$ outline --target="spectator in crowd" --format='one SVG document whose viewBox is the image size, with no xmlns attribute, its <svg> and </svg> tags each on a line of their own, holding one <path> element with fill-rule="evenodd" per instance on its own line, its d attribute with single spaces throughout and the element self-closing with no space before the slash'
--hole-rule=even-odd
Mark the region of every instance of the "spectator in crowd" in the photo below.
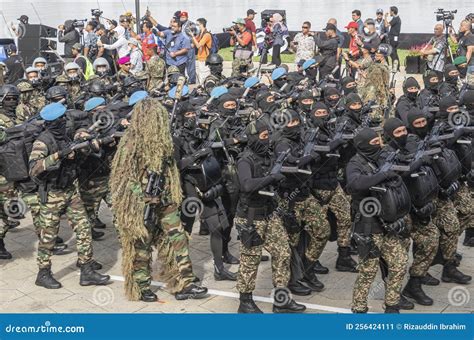
<svg viewBox="0 0 474 340">
<path fill-rule="evenodd" d="M 330 18 L 327 23 L 336 26 L 336 34 L 339 40 L 338 41 L 337 58 L 339 67 L 341 66 L 342 62 L 342 53 L 345 40 L 344 34 L 337 28 L 337 20 L 334 18 Z M 333 75 L 338 79 L 340 78 L 340 69 Z"/>
<path fill-rule="evenodd" d="M 183 29 L 181 29 L 184 34 L 185 38 L 189 40 L 191 46 L 188 51 L 186 65 L 186 71 L 188 78 L 188 84 L 196 84 L 196 58 L 195 47 L 192 42 L 187 31 L 192 30 L 193 23 L 189 20 L 188 12 L 181 11 L 179 15 L 179 20 Z"/>
<path fill-rule="evenodd" d="M 110 67 L 110 70 L 111 74 L 115 74 L 117 72 L 116 65 L 114 61 L 115 59 L 113 50 L 107 50 L 102 46 L 105 44 L 111 44 L 113 39 L 109 33 L 104 25 L 100 24 L 99 24 L 96 29 L 96 34 L 98 38 L 98 41 L 100 41 L 102 45 L 101 47 L 98 47 L 98 50 L 97 57 L 102 57 L 106 59 Z"/>
<path fill-rule="evenodd" d="M 132 75 L 131 71 L 130 73 L 131 64 L 130 60 L 130 56 L 127 55 L 123 57 L 118 59 L 118 62 L 120 69 L 117 73 L 118 78 L 122 81 L 127 77 Z"/>
<path fill-rule="evenodd" d="M 130 50 L 129 45 L 128 47 L 128 42 L 125 36 L 125 29 L 121 24 L 114 29 L 117 35 L 117 38 L 115 42 L 111 44 L 105 44 L 101 42 L 103 41 L 98 41 L 97 44 L 100 47 L 102 47 L 107 50 L 116 50 L 119 59 L 129 54 Z"/>
<path fill-rule="evenodd" d="M 74 62 L 80 67 L 85 80 L 89 80 L 94 74 L 93 65 L 88 58 L 81 53 L 82 49 L 82 45 L 79 43 L 77 43 L 73 45 L 72 49 L 72 53 L 74 57 Z"/>
<path fill-rule="evenodd" d="M 361 11 L 357 9 L 356 9 L 352 11 L 352 20 L 358 25 L 357 30 L 358 34 L 362 35 L 363 33 L 364 24 L 361 18 Z"/>
<path fill-rule="evenodd" d="M 130 48 L 130 64 L 131 62 L 130 72 L 134 75 L 135 75 L 143 70 L 143 54 L 139 47 L 140 45 L 139 41 L 133 38 L 128 39 L 128 44 Z"/>
<path fill-rule="evenodd" d="M 393 18 L 388 22 L 388 17 L 389 13 L 385 13 L 385 27 L 390 27 L 388 35 L 388 39 L 389 43 L 392 47 L 392 52 L 391 56 L 392 62 L 392 67 L 395 60 L 399 63 L 398 53 L 397 49 L 399 42 L 399 37 L 401 29 L 401 20 L 398 14 L 398 9 L 395 5 L 390 8 L 390 16 Z"/>
<path fill-rule="evenodd" d="M 337 29 L 335 25 L 331 24 L 327 24 L 327 25 L 324 29 L 326 32 L 326 39 L 324 40 L 320 39 L 319 32 L 315 37 L 315 42 L 319 49 L 320 53 L 323 58 L 319 69 L 320 79 L 322 79 L 327 75 L 331 73 L 337 65 L 337 60 L 338 38 L 336 32 Z"/>
<path fill-rule="evenodd" d="M 255 16 L 258 13 L 253 10 L 254 9 L 251 9 L 247 10 L 247 17 L 243 20 L 245 20 L 245 25 L 246 29 L 252 33 L 253 41 L 253 45 L 255 49 L 257 45 L 256 34 L 256 26 L 253 20 L 254 20 Z"/>
<path fill-rule="evenodd" d="M 460 24 L 459 33 L 457 37 L 454 33 L 454 30 L 451 26 L 450 31 L 451 38 L 458 44 L 458 48 L 456 53 L 458 57 L 462 56 L 466 57 L 466 60 L 468 67 L 474 65 L 474 35 L 471 31 L 471 22 L 467 20 L 463 20 Z"/>
<path fill-rule="evenodd" d="M 302 31 L 296 34 L 294 38 L 291 43 L 292 48 L 296 53 L 295 59 L 295 63 L 297 63 L 301 60 L 308 60 L 314 58 L 315 48 L 315 43 L 314 38 L 310 30 L 311 28 L 311 24 L 308 20 L 302 23 Z"/>
<path fill-rule="evenodd" d="M 280 54 L 281 48 L 284 44 L 284 40 L 286 35 L 288 34 L 288 28 L 284 25 L 283 21 L 283 17 L 278 13 L 274 13 L 270 19 L 271 23 L 272 23 L 271 27 L 271 31 L 274 39 L 272 47 L 272 63 L 278 66 L 281 64 L 281 59 Z"/>
<path fill-rule="evenodd" d="M 142 32 L 139 36 L 138 38 L 140 39 L 141 43 L 141 47 L 143 54 L 144 61 L 148 61 L 150 58 L 152 54 L 146 52 L 152 45 L 154 49 L 156 46 L 155 36 L 152 31 L 153 27 L 153 25 L 150 21 L 146 20 L 145 20 L 142 26 Z"/>
<path fill-rule="evenodd" d="M 378 48 L 381 42 L 380 38 L 376 31 L 375 22 L 373 19 L 370 18 L 365 21 L 364 33 L 361 38 L 361 45 L 365 44 L 366 43 L 374 47 L 374 48 Z"/>
<path fill-rule="evenodd" d="M 196 66 L 197 80 L 199 85 L 203 84 L 206 77 L 210 74 L 210 70 L 208 66 L 206 66 L 206 60 L 210 53 L 212 46 L 212 37 L 210 32 L 206 28 L 207 24 L 207 20 L 204 18 L 198 18 L 197 22 L 199 26 L 199 35 L 197 36 L 191 35 L 192 41 L 197 50 L 197 57 Z"/>
<path fill-rule="evenodd" d="M 23 77 L 25 71 L 24 67 L 24 63 L 22 57 L 17 54 L 17 48 L 15 44 L 10 44 L 7 48 L 8 57 L 4 62 L 6 69 L 5 80 L 4 78 L 5 83 L 12 84 Z"/>
<path fill-rule="evenodd" d="M 231 36 L 230 45 L 235 46 L 234 51 L 234 57 L 232 65 L 232 77 L 236 77 L 240 75 L 243 68 L 249 69 L 253 66 L 252 59 L 253 54 L 252 49 L 253 40 L 251 33 L 245 27 L 245 22 L 242 18 L 238 18 L 234 23 L 238 29 L 238 31 L 236 31 L 232 28 L 229 32 Z"/>
<path fill-rule="evenodd" d="M 420 54 L 427 59 L 427 66 L 429 69 L 437 72 L 438 76 L 442 77 L 444 69 L 446 57 L 446 41 L 444 38 L 443 29 L 443 24 L 436 24 L 434 28 L 434 36 L 430 39 L 428 43 L 424 48 L 420 50 Z"/>
<path fill-rule="evenodd" d="M 188 52 L 191 48 L 191 44 L 189 39 L 182 31 L 182 23 L 175 21 L 171 23 L 171 29 L 166 30 L 158 32 L 158 36 L 165 39 L 165 51 L 166 49 L 165 59 L 167 66 L 173 65 L 178 67 L 182 75 L 185 75 L 186 65 L 188 58 Z"/>
<path fill-rule="evenodd" d="M 84 36 L 84 55 L 88 57 L 90 60 L 94 60 L 97 56 L 98 50 L 97 42 L 99 37 L 97 36 L 95 32 L 97 25 L 97 21 L 89 21 L 86 26 L 84 30 L 85 31 Z"/>
<path fill-rule="evenodd" d="M 350 36 L 349 49 L 348 56 L 351 60 L 355 61 L 360 58 L 359 57 L 360 53 L 359 46 L 361 43 L 360 38 L 357 31 L 358 27 L 357 23 L 353 21 L 352 21 L 345 27 L 348 31 L 348 35 Z M 354 79 L 355 77 L 356 69 L 352 67 L 350 67 L 350 77 L 351 75 Z"/>
<path fill-rule="evenodd" d="M 71 61 L 74 57 L 72 53 L 72 46 L 75 44 L 80 42 L 80 35 L 78 31 L 74 28 L 72 20 L 66 20 L 64 24 L 58 27 L 58 42 L 64 43 L 64 54 L 66 63 Z"/>
<path fill-rule="evenodd" d="M 377 34 L 379 35 L 381 42 L 384 42 L 387 36 L 388 31 L 386 27 L 385 28 L 384 14 L 383 9 L 379 8 L 376 12 L 375 26 Z"/>
</svg>

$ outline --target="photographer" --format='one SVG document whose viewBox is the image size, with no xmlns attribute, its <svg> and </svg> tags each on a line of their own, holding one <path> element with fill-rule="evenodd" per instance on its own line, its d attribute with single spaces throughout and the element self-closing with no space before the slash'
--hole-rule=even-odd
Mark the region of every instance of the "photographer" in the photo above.
<svg viewBox="0 0 474 340">
<path fill-rule="evenodd" d="M 196 70 L 197 76 L 198 84 L 202 85 L 207 76 L 210 75 L 210 70 L 208 66 L 206 66 L 206 60 L 210 53 L 212 46 L 212 38 L 211 33 L 207 31 L 206 24 L 207 26 L 207 20 L 203 18 L 198 18 L 197 22 L 199 26 L 199 34 L 197 37 L 192 34 L 190 36 L 194 45 L 198 49 L 197 56 Z"/>
<path fill-rule="evenodd" d="M 456 53 L 458 57 L 461 56 L 465 56 L 467 60 L 467 65 L 470 66 L 474 65 L 474 35 L 471 31 L 471 22 L 467 20 L 463 20 L 460 25 L 459 32 L 458 36 L 455 35 L 452 27 L 449 28 L 450 35 L 453 41 L 458 44 L 458 48 Z"/>
<path fill-rule="evenodd" d="M 64 25 L 58 26 L 58 42 L 64 43 L 64 54 L 66 63 L 72 60 L 74 57 L 72 53 L 72 46 L 75 44 L 80 42 L 80 36 L 79 32 L 75 29 L 73 20 L 66 20 Z"/>
<path fill-rule="evenodd" d="M 84 43 L 84 55 L 88 57 L 90 60 L 94 60 L 97 56 L 98 52 L 98 47 L 97 45 L 98 37 L 95 32 L 97 26 L 97 22 L 95 21 L 91 21 L 89 22 L 88 22 L 85 28 Z"/>
<path fill-rule="evenodd" d="M 393 18 L 388 22 L 388 17 L 389 13 L 386 13 L 384 18 L 385 22 L 385 26 L 386 28 L 390 27 L 390 30 L 388 34 L 388 38 L 389 42 L 393 49 L 391 54 L 392 64 L 392 68 L 395 60 L 399 63 L 399 61 L 397 49 L 399 41 L 399 37 L 401 29 L 401 20 L 398 14 L 398 8 L 393 5 L 390 9 L 390 16 Z"/>
<path fill-rule="evenodd" d="M 113 44 L 109 45 L 110 44 L 104 44 L 100 39 L 97 43 L 98 46 L 103 48 L 107 50 L 116 50 L 118 55 L 118 59 L 124 57 L 129 54 L 130 48 L 129 50 L 128 42 L 125 36 L 126 31 L 124 27 L 122 25 L 118 25 L 114 30 L 115 33 L 117 33 L 117 39 Z"/>
<path fill-rule="evenodd" d="M 248 69 L 252 68 L 252 55 L 253 57 L 252 46 L 253 41 L 252 34 L 245 27 L 245 21 L 240 18 L 233 22 L 235 25 L 229 31 L 231 36 L 230 45 L 235 46 L 234 53 L 234 59 L 232 63 L 232 77 L 238 77 L 241 73 L 241 68 L 244 67 Z"/>
<path fill-rule="evenodd" d="M 337 27 L 332 24 L 328 24 L 324 30 L 326 31 L 326 40 L 321 40 L 319 33 L 314 37 L 315 42 L 319 49 L 321 54 L 324 58 L 320 65 L 319 74 L 320 72 L 320 80 L 324 78 L 327 75 L 331 73 L 333 69 L 337 66 L 337 52 L 339 39 L 336 33 Z"/>
</svg>

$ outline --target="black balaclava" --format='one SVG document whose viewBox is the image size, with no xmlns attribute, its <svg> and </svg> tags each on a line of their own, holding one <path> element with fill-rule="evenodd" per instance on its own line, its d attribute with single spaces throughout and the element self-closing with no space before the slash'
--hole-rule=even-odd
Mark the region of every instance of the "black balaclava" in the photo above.
<svg viewBox="0 0 474 340">
<path fill-rule="evenodd" d="M 274 112 L 278 107 L 278 105 L 274 102 L 276 101 L 268 102 L 267 99 L 272 96 L 273 96 L 272 93 L 266 90 L 262 90 L 264 91 L 259 91 L 256 96 L 257 107 L 261 109 L 263 113 L 268 113 L 270 114 Z"/>
<path fill-rule="evenodd" d="M 449 73 L 453 71 L 457 71 L 457 67 L 451 64 L 449 64 L 445 66 L 444 74 L 445 80 L 448 83 L 453 85 L 457 85 L 457 84 L 459 77 L 458 75 L 454 76 L 450 76 Z"/>
<path fill-rule="evenodd" d="M 355 93 L 350 93 L 346 98 L 345 107 L 347 111 L 356 121 L 360 122 L 361 119 L 360 114 L 361 116 L 362 107 L 358 110 L 354 110 L 349 107 L 356 102 L 360 102 L 362 105 L 362 101 L 359 95 Z"/>
<path fill-rule="evenodd" d="M 322 129 L 325 129 L 327 123 L 330 119 L 330 115 L 327 106 L 322 102 L 316 102 L 313 107 L 313 109 L 311 112 L 310 118 L 313 125 Z M 320 109 L 325 109 L 328 113 L 326 116 L 318 117 L 315 116 L 315 112 L 318 110 L 322 110 Z"/>
<path fill-rule="evenodd" d="M 66 141 L 68 140 L 67 135 L 66 125 L 67 121 L 65 116 L 63 114 L 63 116 L 56 119 L 52 121 L 45 121 L 45 128 L 54 136 L 57 141 Z"/>
<path fill-rule="evenodd" d="M 474 90 L 467 90 L 462 97 L 462 105 L 464 105 L 469 112 L 472 113 L 474 112 Z"/>
<path fill-rule="evenodd" d="M 370 145 L 370 141 L 375 138 L 378 137 L 377 133 L 373 130 L 369 128 L 364 128 L 358 132 L 358 134 L 354 138 L 354 145 L 358 152 L 363 156 L 371 161 L 376 162 L 382 150 L 381 145 Z"/>
<path fill-rule="evenodd" d="M 442 98 L 439 102 L 439 110 L 436 115 L 437 118 L 440 118 L 444 120 L 448 119 L 450 113 L 447 111 L 449 107 L 455 106 L 459 105 L 458 104 L 455 97 L 451 95 Z"/>
<path fill-rule="evenodd" d="M 413 126 L 413 122 L 418 119 L 421 118 L 426 118 L 426 116 L 419 108 L 413 107 L 415 108 L 410 109 L 407 116 L 408 122 L 409 123 L 408 128 L 409 132 L 410 132 L 417 135 L 418 136 L 422 139 L 424 139 L 428 134 L 430 130 L 429 124 L 428 123 L 422 128 L 417 128 Z"/>
<path fill-rule="evenodd" d="M 19 97 L 17 96 L 7 95 L 3 100 L 1 107 L 8 113 L 12 113 L 14 114 L 19 102 Z M 0 100 L 2 99 L 1 97 Z"/>
<path fill-rule="evenodd" d="M 295 119 L 299 119 L 300 123 L 299 124 L 295 126 L 289 127 L 286 125 L 282 130 L 282 137 L 287 138 L 293 141 L 299 141 L 299 140 L 301 136 L 301 119 L 299 115 L 296 111 L 290 109 L 282 112 L 282 114 L 286 117 L 283 119 L 286 119 L 288 123 L 293 120 Z"/>
<path fill-rule="evenodd" d="M 357 86 L 355 86 L 351 88 L 347 88 L 347 86 L 350 82 L 351 83 L 356 81 L 351 77 L 348 76 L 343 78 L 342 77 L 341 84 L 344 95 L 347 95 L 351 93 L 356 93 L 357 91 Z"/>
<path fill-rule="evenodd" d="M 285 85 L 288 81 L 286 77 L 287 76 L 282 76 L 284 77 L 281 77 L 273 81 L 276 86 L 280 89 Z"/>
<path fill-rule="evenodd" d="M 318 68 L 316 67 L 310 67 L 305 70 L 305 74 L 307 75 L 309 79 L 315 80 L 318 73 Z"/>
<path fill-rule="evenodd" d="M 270 139 L 263 140 L 259 138 L 259 134 L 264 131 L 269 129 L 267 125 L 261 120 L 257 120 L 250 123 L 247 128 L 246 131 L 248 138 L 248 146 L 252 151 L 261 156 L 268 154 L 270 143 Z"/>
<path fill-rule="evenodd" d="M 180 113 L 182 117 L 183 128 L 188 131 L 194 132 L 193 131 L 197 126 L 197 120 L 196 116 L 192 117 L 185 117 L 186 112 L 195 112 L 195 109 L 189 101 L 185 101 L 180 104 Z"/>
<path fill-rule="evenodd" d="M 341 96 L 339 91 L 334 87 L 327 87 L 324 91 L 324 98 L 325 104 L 329 107 L 334 108 L 337 104 L 339 101 Z M 329 97 L 336 94 L 338 95 L 338 99 L 334 100 L 331 100 Z"/>
<path fill-rule="evenodd" d="M 425 88 L 434 93 L 438 93 L 439 87 L 439 77 L 437 73 L 435 71 L 431 70 L 425 73 L 423 77 L 423 80 Z M 434 77 L 438 78 L 438 83 L 435 84 L 430 82 L 431 77 L 432 78 Z"/>
<path fill-rule="evenodd" d="M 383 129 L 384 131 L 384 135 L 385 139 L 389 142 L 392 147 L 396 149 L 405 148 L 407 140 L 408 135 L 406 134 L 402 136 L 398 137 L 394 137 L 393 133 L 396 129 L 400 127 L 405 126 L 401 120 L 397 118 L 390 118 L 386 120 L 385 120 Z"/>
<path fill-rule="evenodd" d="M 223 64 L 210 64 L 209 67 L 211 74 L 215 75 L 220 77 L 222 75 L 223 69 Z"/>
<path fill-rule="evenodd" d="M 405 81 L 403 85 L 403 91 L 406 97 L 413 101 L 416 100 L 417 96 L 418 96 L 418 92 L 410 92 L 409 93 L 408 88 L 412 87 L 416 87 L 420 90 L 420 86 L 417 80 L 413 77 L 408 77 Z"/>
<path fill-rule="evenodd" d="M 459 65 L 458 64 L 457 68 L 459 72 L 461 78 L 464 79 L 466 77 L 467 73 L 467 68 L 465 65 L 464 67 Z"/>
<path fill-rule="evenodd" d="M 230 94 L 226 93 L 226 94 L 220 96 L 219 99 L 218 103 L 217 108 L 218 113 L 224 116 L 234 116 L 237 111 L 237 105 L 235 109 L 227 109 L 223 107 L 226 102 L 233 101 L 237 103 L 236 97 Z"/>
<path fill-rule="evenodd" d="M 314 103 L 314 97 L 312 92 L 308 90 L 304 90 L 298 97 L 298 107 L 303 111 L 306 113 L 308 113 L 312 110 Z M 311 104 L 304 104 L 302 100 L 309 99 L 313 100 L 313 103 Z"/>
</svg>

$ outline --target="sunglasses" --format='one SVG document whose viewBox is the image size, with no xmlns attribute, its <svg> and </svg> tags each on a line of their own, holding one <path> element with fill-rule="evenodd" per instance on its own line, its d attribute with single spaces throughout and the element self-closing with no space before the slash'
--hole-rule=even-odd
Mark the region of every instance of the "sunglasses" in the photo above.
<svg viewBox="0 0 474 340">
<path fill-rule="evenodd" d="M 126 63 L 123 65 L 128 66 L 132 65 L 130 64 L 132 63 Z"/>
<path fill-rule="evenodd" d="M 307 26 L 302 26 L 302 29 L 309 29 L 309 27 Z"/>
</svg>

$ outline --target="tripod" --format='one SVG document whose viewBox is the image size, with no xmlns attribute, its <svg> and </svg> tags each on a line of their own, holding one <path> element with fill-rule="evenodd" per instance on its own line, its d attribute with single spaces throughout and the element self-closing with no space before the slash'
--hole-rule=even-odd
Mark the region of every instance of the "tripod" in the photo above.
<svg viewBox="0 0 474 340">
<path fill-rule="evenodd" d="M 449 46 L 449 28 L 452 27 L 452 24 L 448 22 L 443 22 L 445 29 L 444 39 L 445 43 L 443 46 L 443 47 L 439 53 L 436 60 L 433 64 L 434 66 L 437 65 L 441 56 L 446 54 L 445 50 L 447 47 L 449 54 L 449 56 L 452 64 L 454 61 L 454 59 L 451 50 Z"/>
</svg>

